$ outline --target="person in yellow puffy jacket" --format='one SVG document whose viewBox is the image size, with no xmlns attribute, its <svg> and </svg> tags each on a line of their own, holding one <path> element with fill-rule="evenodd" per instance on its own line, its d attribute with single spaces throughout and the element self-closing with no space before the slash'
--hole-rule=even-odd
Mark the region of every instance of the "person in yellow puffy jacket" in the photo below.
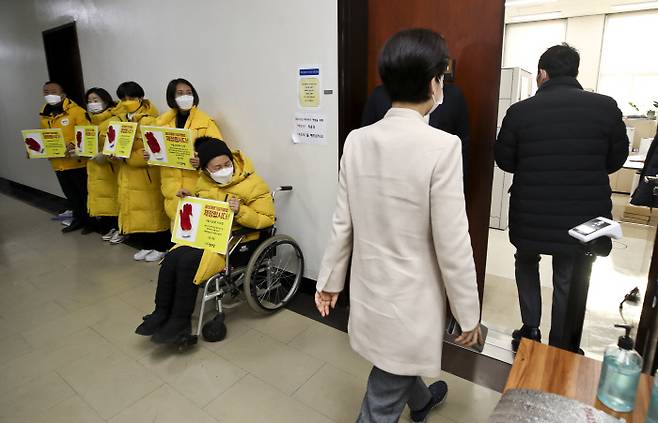
<svg viewBox="0 0 658 423">
<path fill-rule="evenodd" d="M 125 237 L 118 231 L 118 186 L 117 181 L 120 163 L 108 160 L 102 153 L 106 132 L 111 118 L 121 113 L 121 109 L 106 90 L 97 86 L 88 90 L 85 95 L 87 102 L 87 116 L 91 123 L 99 127 L 98 148 L 99 153 L 87 162 L 87 185 L 88 189 L 87 208 L 90 216 L 97 218 L 97 225 L 103 234 L 101 238 L 114 244 L 121 243 Z"/>
<path fill-rule="evenodd" d="M 274 203 L 268 186 L 264 180 L 256 174 L 250 160 L 239 151 L 232 152 L 223 141 L 208 137 L 201 137 L 196 140 L 195 145 L 202 171 L 194 193 L 197 197 L 228 202 L 234 213 L 233 231 L 242 228 L 264 229 L 273 226 L 275 219 Z M 151 336 L 155 343 L 175 343 L 177 339 L 191 332 L 191 315 L 195 306 L 198 285 L 223 269 L 225 262 L 224 256 L 212 251 L 177 245 L 166 256 L 160 269 L 155 298 L 155 309 L 137 328 L 135 332 L 140 335 Z M 193 193 L 181 188 L 179 194 L 182 198 Z M 260 234 L 256 233 L 246 240 L 256 240 Z"/>
<path fill-rule="evenodd" d="M 192 133 L 192 140 L 202 136 L 206 136 L 218 139 L 222 139 L 221 133 L 214 120 L 198 108 L 199 98 L 197 91 L 190 82 L 179 77 L 169 82 L 166 92 L 167 105 L 172 108 L 158 118 L 155 125 L 159 126 L 184 129 L 190 129 Z M 182 188 L 190 191 L 194 190 L 199 176 L 198 171 L 161 167 L 161 188 L 165 201 L 165 210 L 173 225 L 179 200 L 177 194 Z M 198 167 L 198 160 L 191 160 L 193 166 Z"/>
<path fill-rule="evenodd" d="M 73 214 L 73 218 L 70 225 L 62 229 L 62 233 L 68 233 L 82 228 L 84 233 L 89 233 L 93 231 L 87 211 L 86 203 L 87 199 L 87 188 L 86 159 L 74 156 L 74 148 L 75 126 L 89 125 L 84 109 L 68 98 L 61 84 L 53 81 L 47 81 L 43 87 L 43 93 L 46 103 L 40 111 L 40 125 L 42 129 L 61 128 L 67 147 L 67 157 L 50 159 L 51 166 L 55 172 L 61 188 L 70 204 Z"/>
<path fill-rule="evenodd" d="M 119 169 L 118 188 L 119 212 L 119 229 L 122 234 L 132 236 L 137 243 L 141 244 L 141 249 L 134 256 L 134 260 L 141 261 L 156 262 L 161 260 L 170 244 L 170 223 L 164 210 L 164 199 L 160 191 L 160 173 L 158 169 L 149 168 L 144 157 L 144 147 L 139 126 L 138 126 L 129 159 L 123 159 Z M 153 125 L 159 112 L 149 100 L 144 99 L 144 91 L 140 85 L 132 81 L 121 83 L 117 90 L 117 97 L 121 100 L 120 105 L 124 112 L 110 119 L 112 121 L 136 122 L 142 125 Z M 118 159 L 110 157 L 113 161 Z"/>
</svg>

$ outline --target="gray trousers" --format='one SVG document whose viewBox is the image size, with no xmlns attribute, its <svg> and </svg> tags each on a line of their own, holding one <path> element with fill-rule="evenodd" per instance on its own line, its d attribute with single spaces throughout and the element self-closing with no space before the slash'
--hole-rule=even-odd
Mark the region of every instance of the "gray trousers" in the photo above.
<svg viewBox="0 0 658 423">
<path fill-rule="evenodd" d="M 540 254 L 532 253 L 517 250 L 515 257 L 515 275 L 523 324 L 527 326 L 536 327 L 540 326 L 542 310 L 542 302 L 539 270 Z M 569 299 L 569 294 L 576 257 L 576 255 L 553 255 L 553 292 L 550 335 L 549 340 L 550 345 L 559 345 L 562 338 Z M 584 297 L 571 304 L 584 313 L 587 298 Z"/>
<path fill-rule="evenodd" d="M 431 392 L 419 376 L 403 376 L 391 374 L 374 366 L 369 377 L 365 396 L 357 423 L 397 423 L 406 404 L 408 404 L 411 410 L 417 411 L 425 407 L 431 399 Z"/>
</svg>

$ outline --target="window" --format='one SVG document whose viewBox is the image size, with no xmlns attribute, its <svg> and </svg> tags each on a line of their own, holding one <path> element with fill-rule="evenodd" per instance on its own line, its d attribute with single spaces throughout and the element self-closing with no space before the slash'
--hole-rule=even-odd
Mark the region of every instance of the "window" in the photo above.
<svg viewBox="0 0 658 423">
<path fill-rule="evenodd" d="M 566 38 L 567 20 L 565 19 L 547 21 L 511 24 L 506 25 L 505 34 L 505 40 L 503 60 L 503 67 L 519 67 L 533 74 L 533 81 L 536 79 L 537 66 L 540 56 L 550 47 L 564 42 Z M 536 90 L 536 82 L 533 82 L 533 92 Z"/>
<path fill-rule="evenodd" d="M 647 11 L 645 12 L 616 14 L 607 16 L 603 40 L 602 53 L 598 87 L 597 92 L 611 96 L 616 100 L 624 115 L 646 114 L 647 111 L 654 109 L 653 102 L 658 100 L 658 55 L 655 48 L 656 44 L 655 30 L 658 26 L 658 11 Z M 637 104 L 639 111 L 634 109 L 629 103 Z"/>
</svg>

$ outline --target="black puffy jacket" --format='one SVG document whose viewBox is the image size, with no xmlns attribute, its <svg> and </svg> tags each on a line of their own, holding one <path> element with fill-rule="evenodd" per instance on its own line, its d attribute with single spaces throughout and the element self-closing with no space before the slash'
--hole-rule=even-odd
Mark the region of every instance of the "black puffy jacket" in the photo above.
<svg viewBox="0 0 658 423">
<path fill-rule="evenodd" d="M 656 176 L 658 173 L 658 153 L 657 149 L 658 145 L 658 133 L 657 133 L 648 151 L 643 168 L 641 172 L 639 184 L 631 198 L 631 204 L 641 206 L 656 207 L 656 199 L 654 198 L 653 191 L 655 185 L 648 183 L 644 180 L 644 176 Z"/>
<path fill-rule="evenodd" d="M 576 79 L 571 77 L 555 77 L 544 83 L 533 97 L 512 105 L 503 121 L 495 148 L 496 162 L 501 169 L 514 174 L 510 204 L 510 241 L 520 250 L 543 254 L 570 254 L 576 251 L 577 242 L 567 234 L 569 229 L 597 216 L 611 217 L 611 191 L 608 175 L 620 169 L 627 158 L 629 144 L 621 112 L 612 98 L 584 91 Z"/>
</svg>

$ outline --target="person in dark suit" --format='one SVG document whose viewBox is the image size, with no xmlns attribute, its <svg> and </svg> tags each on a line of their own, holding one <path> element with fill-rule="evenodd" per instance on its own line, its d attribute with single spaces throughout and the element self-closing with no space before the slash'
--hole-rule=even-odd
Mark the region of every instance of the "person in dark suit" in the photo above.
<svg viewBox="0 0 658 423">
<path fill-rule="evenodd" d="M 509 238 L 517 250 L 515 256 L 516 277 L 523 327 L 513 333 L 513 347 L 524 337 L 540 341 L 541 297 L 539 273 L 540 254 L 551 255 L 553 260 L 553 296 L 551 330 L 548 343 L 559 346 L 562 339 L 568 299 L 575 267 L 580 263 L 584 266 L 592 266 L 592 260 L 586 260 L 577 241 L 568 235 L 569 229 L 598 216 L 612 218 L 611 190 L 608 175 L 620 169 L 627 158 L 629 143 L 621 112 L 611 97 L 584 91 L 577 79 L 580 57 L 578 51 L 566 44 L 550 47 L 539 59 L 537 82 L 539 88 L 535 96 L 512 105 L 504 118 L 495 147 L 495 160 L 501 169 L 514 175 L 510 201 L 509 222 Z M 584 313 L 586 298 L 575 306 Z M 607 252 L 612 247 L 608 239 Z M 589 274 L 589 269 L 583 269 L 583 274 Z"/>
<path fill-rule="evenodd" d="M 657 132 L 647 153 L 643 168 L 641 172 L 639 183 L 636 189 L 632 194 L 630 203 L 637 206 L 656 207 L 656 200 L 654 197 L 653 190 L 655 185 L 644 180 L 645 176 L 656 176 L 658 173 L 658 153 L 656 150 L 658 147 L 658 134 Z"/>
<path fill-rule="evenodd" d="M 469 122 L 467 105 L 461 89 L 452 84 L 444 84 L 444 101 L 429 115 L 429 123 L 431 126 L 457 136 L 461 139 L 462 146 L 463 168 L 464 177 L 466 178 L 467 172 L 467 163 L 469 140 Z M 368 99 L 364 108 L 362 119 L 362 126 L 368 126 L 382 119 L 387 112 L 391 107 L 391 100 L 384 86 L 380 85 L 375 88 Z"/>
</svg>

